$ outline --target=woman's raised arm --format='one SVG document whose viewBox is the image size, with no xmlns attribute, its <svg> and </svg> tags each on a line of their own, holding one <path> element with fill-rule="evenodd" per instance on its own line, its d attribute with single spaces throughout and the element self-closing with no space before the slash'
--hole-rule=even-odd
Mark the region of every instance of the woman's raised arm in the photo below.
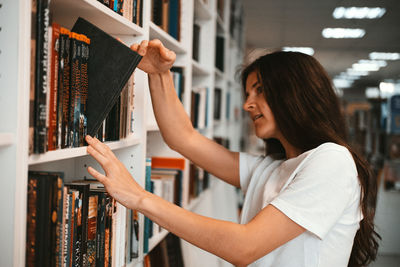
<svg viewBox="0 0 400 267">
<path fill-rule="evenodd" d="M 147 73 L 149 78 L 149 84 L 155 117 L 163 137 L 168 146 L 189 159 L 197 165 L 223 180 L 235 186 L 240 187 L 239 172 L 239 153 L 230 151 L 222 146 L 198 133 L 194 128 L 175 91 L 173 81 L 169 70 L 172 66 L 176 57 L 175 53 L 165 48 L 159 40 L 154 40 L 150 41 L 142 41 L 141 44 L 135 44 L 130 47 L 144 57 L 138 67 Z"/>
</svg>

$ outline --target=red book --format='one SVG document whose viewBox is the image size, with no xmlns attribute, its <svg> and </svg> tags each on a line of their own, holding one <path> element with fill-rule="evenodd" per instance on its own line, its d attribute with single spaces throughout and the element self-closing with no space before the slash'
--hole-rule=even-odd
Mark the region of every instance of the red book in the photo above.
<svg viewBox="0 0 400 267">
<path fill-rule="evenodd" d="M 50 44 L 51 54 L 51 58 L 50 66 L 51 68 L 50 85 L 49 114 L 48 113 L 49 118 L 48 139 L 48 150 L 55 150 L 57 146 L 57 106 L 58 84 L 58 72 L 59 52 L 59 48 L 60 26 L 56 23 L 52 23 L 52 40 Z"/>
</svg>

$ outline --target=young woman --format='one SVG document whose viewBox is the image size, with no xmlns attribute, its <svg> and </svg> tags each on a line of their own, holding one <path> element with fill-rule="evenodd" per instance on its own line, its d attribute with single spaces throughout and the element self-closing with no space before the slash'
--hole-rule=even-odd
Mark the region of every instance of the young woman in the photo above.
<svg viewBox="0 0 400 267">
<path fill-rule="evenodd" d="M 102 183 L 114 198 L 128 208 L 138 210 L 156 223 L 189 242 L 238 266 L 250 266 L 314 267 L 365 266 L 376 257 L 378 236 L 374 230 L 374 219 L 376 199 L 376 181 L 372 175 L 367 162 L 351 149 L 346 141 L 345 123 L 330 80 L 322 67 L 314 58 L 300 53 L 278 52 L 262 56 L 243 70 L 242 80 L 246 98 L 243 108 L 248 112 L 254 123 L 256 135 L 266 142 L 266 156 L 256 157 L 244 153 L 232 152 L 201 135 L 193 127 L 175 92 L 169 71 L 175 59 L 175 54 L 167 49 L 157 39 L 133 45 L 132 49 L 144 56 L 138 67 L 148 73 L 150 89 L 155 116 L 165 142 L 172 148 L 217 177 L 244 190 L 245 198 L 240 224 L 213 219 L 195 214 L 172 204 L 146 191 L 137 184 L 123 165 L 106 145 L 91 137 L 86 138 L 89 145 L 87 150 L 103 167 L 105 176 L 89 166 L 88 172 Z"/>
</svg>

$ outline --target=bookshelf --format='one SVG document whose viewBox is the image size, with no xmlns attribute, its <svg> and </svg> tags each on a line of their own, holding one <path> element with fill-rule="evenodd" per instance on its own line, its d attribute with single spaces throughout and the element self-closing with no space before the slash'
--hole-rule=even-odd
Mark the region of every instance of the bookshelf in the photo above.
<svg viewBox="0 0 400 267">
<path fill-rule="evenodd" d="M 180 29 L 179 42 L 152 21 L 152 0 L 144 0 L 142 8 L 142 26 L 137 25 L 95 0 L 51 0 L 50 10 L 53 20 L 63 26 L 71 29 L 77 17 L 81 16 L 128 45 L 150 39 L 160 39 L 164 45 L 176 53 L 178 57 L 173 67 L 181 67 L 184 78 L 182 103 L 189 116 L 192 108 L 191 93 L 199 88 L 208 88 L 205 113 L 207 124 L 198 131 L 210 138 L 219 137 L 230 140 L 231 149 L 239 151 L 241 127 L 241 118 L 234 115 L 236 109 L 241 108 L 241 93 L 240 86 L 234 79 L 235 66 L 241 65 L 243 55 L 242 42 L 231 37 L 229 19 L 231 0 L 224 0 L 224 16 L 217 15 L 217 0 L 181 0 Z M 2 171 L 0 182 L 0 202 L 9 204 L 3 205 L 0 232 L 1 240 L 0 266 L 25 266 L 27 191 L 28 170 L 63 171 L 66 183 L 89 176 L 85 168 L 89 165 L 101 169 L 86 152 L 86 147 L 67 148 L 38 154 L 29 155 L 28 151 L 30 102 L 31 18 L 32 0 L 4 1 L 0 0 L 0 86 L 2 93 L 0 100 L 0 167 Z M 134 131 L 124 139 L 107 143 L 113 151 L 139 183 L 144 188 L 146 157 L 154 156 L 173 157 L 183 157 L 170 149 L 163 141 L 153 114 L 147 80 L 147 75 L 139 70 L 135 70 Z M 182 198 L 182 206 L 197 213 L 222 219 L 237 220 L 233 187 L 219 183 L 215 178 L 211 178 L 209 187 L 194 199 L 189 199 L 189 163 L 186 159 L 183 173 Z M 186 266 L 213 266 L 221 261 L 215 257 L 209 255 L 206 262 L 194 262 L 204 252 L 182 241 L 182 250 Z M 215 67 L 216 48 L 215 38 L 217 34 L 224 36 L 224 72 Z M 214 87 L 222 88 L 220 121 L 214 120 Z M 199 55 L 198 60 L 193 60 L 193 23 L 199 24 L 200 30 L 198 47 Z M 139 244 L 139 256 L 125 265 L 129 267 L 143 266 L 144 253 L 142 244 Z M 154 248 L 169 233 L 164 230 L 149 240 L 149 249 Z M 139 241 L 144 239 L 144 216 L 139 213 Z M 219 200 L 218 206 L 214 201 L 226 195 L 234 201 Z"/>
</svg>

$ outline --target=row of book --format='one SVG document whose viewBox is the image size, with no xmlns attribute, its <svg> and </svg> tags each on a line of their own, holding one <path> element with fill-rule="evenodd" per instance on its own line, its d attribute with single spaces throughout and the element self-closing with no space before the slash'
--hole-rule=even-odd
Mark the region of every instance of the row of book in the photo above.
<svg viewBox="0 0 400 267">
<path fill-rule="evenodd" d="M 119 14 L 136 24 L 140 26 L 142 26 L 143 14 L 143 0 L 97 0 L 114 11 Z"/>
<path fill-rule="evenodd" d="M 126 73 L 124 81 L 119 81 L 119 77 L 110 81 L 104 80 L 103 73 L 118 76 L 109 72 L 104 63 L 115 64 L 114 59 L 120 54 L 125 55 L 129 52 L 134 53 L 129 48 L 124 47 L 128 52 L 118 48 L 108 55 L 100 55 L 105 46 L 123 46 L 121 43 L 83 19 L 78 19 L 79 25 L 96 37 L 96 41 L 77 31 L 71 31 L 54 22 L 50 24 L 50 17 L 49 0 L 32 0 L 31 61 L 30 114 L 29 152 L 38 154 L 53 150 L 64 148 L 76 147 L 85 145 L 84 138 L 93 125 L 103 125 L 90 133 L 95 136 L 96 132 L 99 138 L 104 141 L 113 141 L 125 137 L 133 132 L 134 84 L 133 69 L 127 70 L 124 64 L 112 70 L 117 73 Z M 98 111 L 96 105 L 104 106 L 105 115 Z M 102 81 L 104 88 L 100 88 L 98 80 Z M 138 55 L 136 63 L 141 59 Z M 107 92 L 107 97 L 101 95 Z M 92 103 L 92 109 L 88 103 Z"/>
<path fill-rule="evenodd" d="M 174 38 L 179 41 L 181 37 L 180 27 L 181 21 L 180 23 L 181 17 L 181 0 L 152 0 L 152 16 L 151 20 L 157 25 L 159 26 L 166 32 Z"/>
<path fill-rule="evenodd" d="M 154 158 L 146 158 L 146 166 L 145 189 L 150 192 L 161 197 L 166 200 L 179 206 L 182 206 L 183 175 L 183 171 L 185 166 L 185 160 L 181 158 L 152 157 Z M 144 229 L 144 240 L 143 244 L 144 248 L 144 253 L 147 253 L 149 249 L 148 245 L 149 243 L 149 239 L 162 231 L 162 228 L 145 216 Z"/>
<path fill-rule="evenodd" d="M 126 208 L 121 205 L 108 195 L 102 185 L 94 181 L 78 181 L 64 184 L 63 173 L 30 171 L 28 175 L 27 222 L 26 266 L 89 266 L 93 267 L 98 266 L 123 266 L 134 258 L 138 257 L 138 220 L 137 212 L 133 211 L 127 212 Z"/>
</svg>

